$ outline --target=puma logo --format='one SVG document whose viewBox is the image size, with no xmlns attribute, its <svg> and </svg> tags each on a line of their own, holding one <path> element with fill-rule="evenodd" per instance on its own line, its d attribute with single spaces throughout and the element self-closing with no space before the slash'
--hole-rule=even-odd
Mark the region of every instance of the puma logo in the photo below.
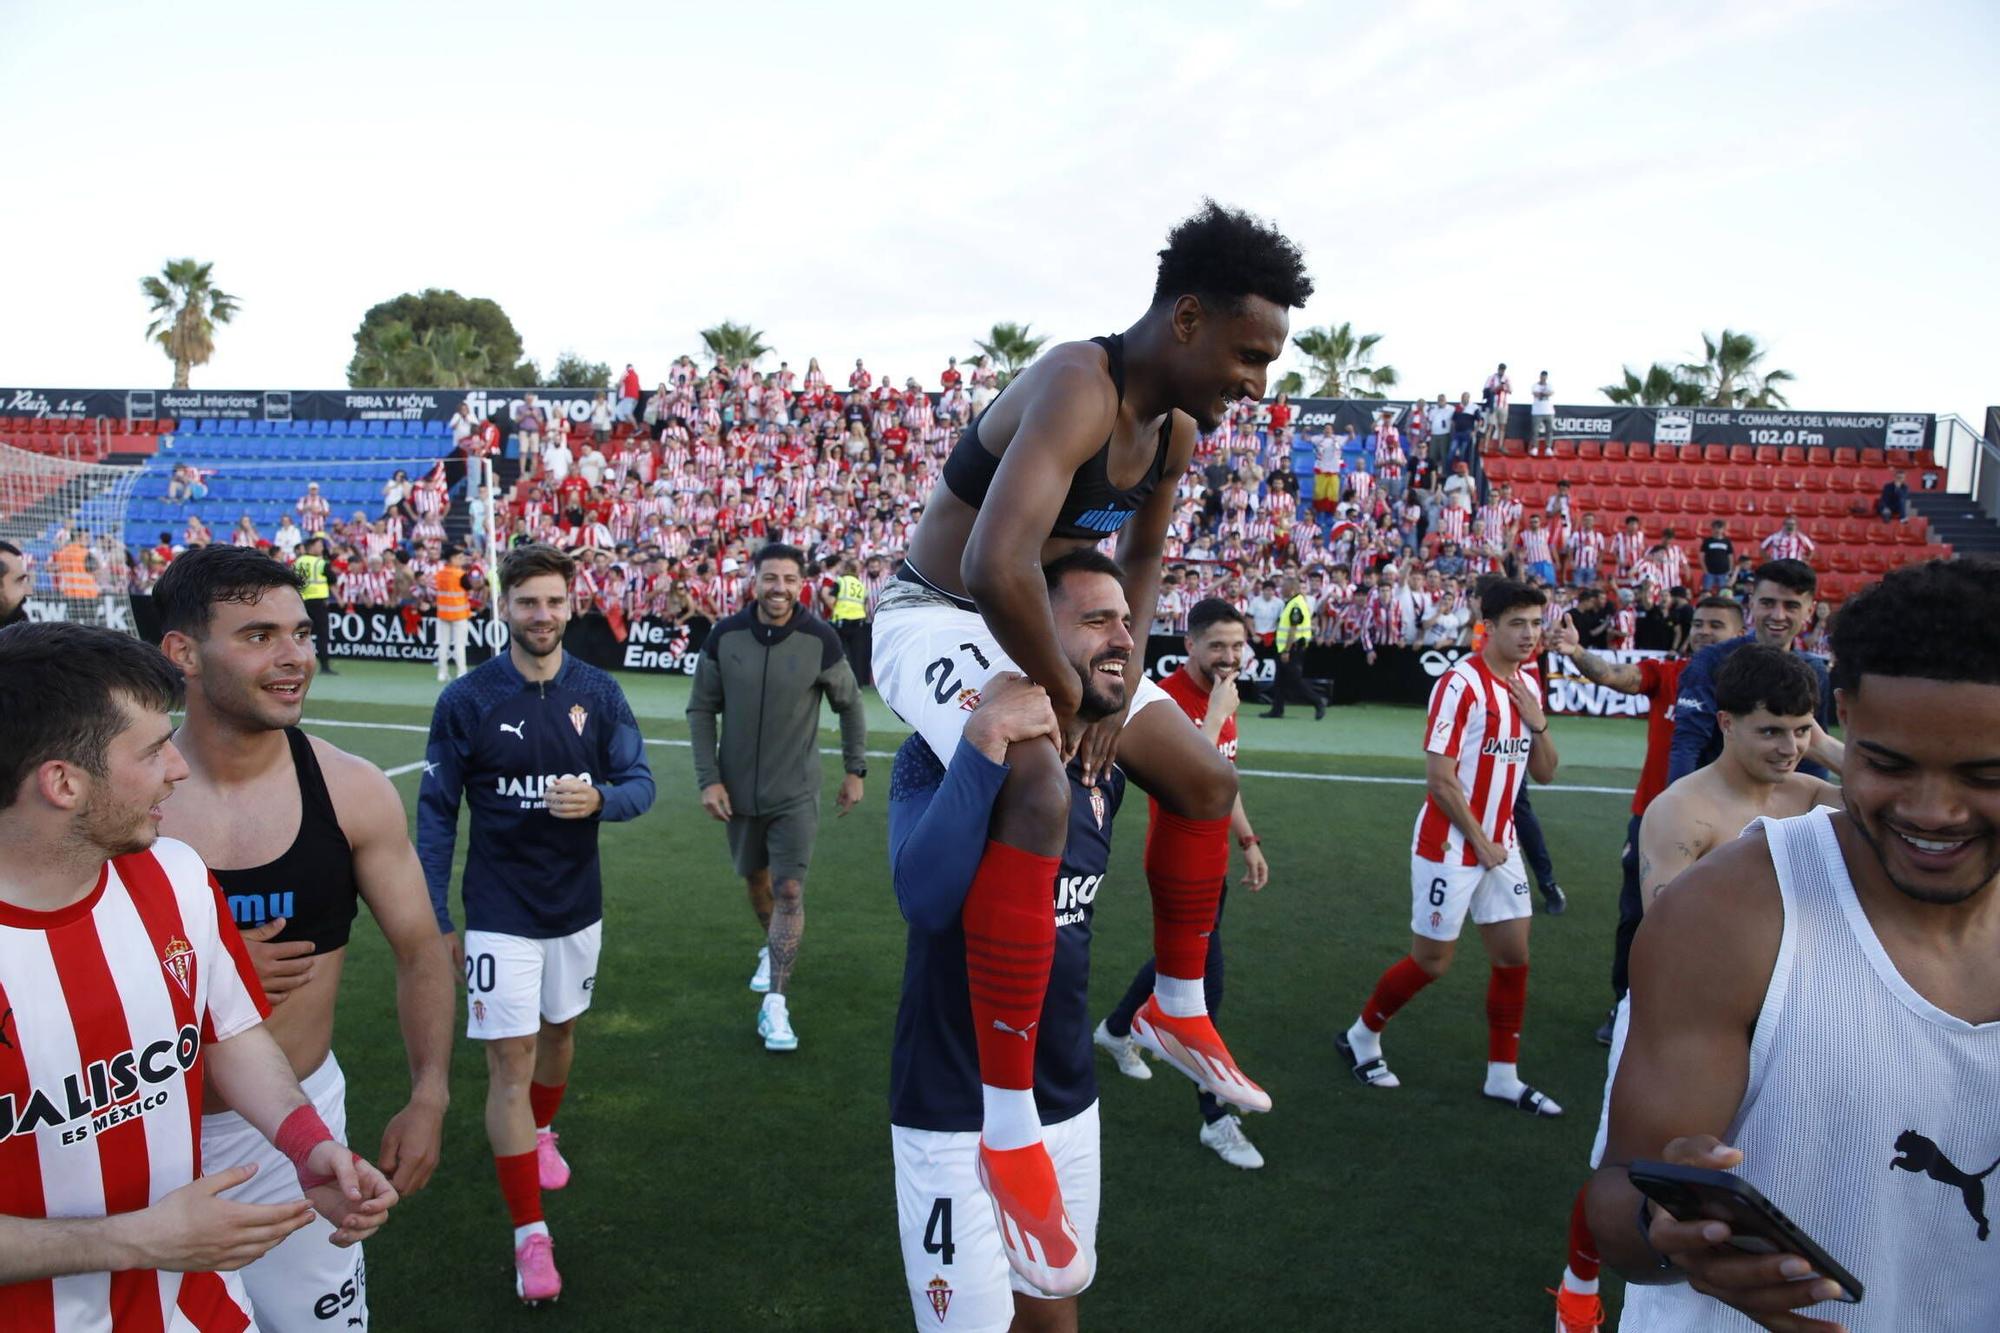
<svg viewBox="0 0 2000 1333">
<path fill-rule="evenodd" d="M 1902 1155 L 1892 1160 L 1890 1167 L 1928 1176 L 1935 1181 L 1959 1190 L 1967 1209 L 1977 1226 L 1977 1238 L 1984 1243 L 1989 1237 L 1990 1227 L 1984 1212 L 1985 1190 L 1984 1181 L 2000 1164 L 2000 1159 L 1977 1174 L 1965 1173 L 1929 1138 L 1913 1130 L 1905 1130 L 1896 1139 L 1895 1148 Z"/>
<path fill-rule="evenodd" d="M 994 1019 L 993 1024 L 994 1029 L 1019 1037 L 1025 1042 L 1030 1040 L 1033 1029 L 1037 1026 L 1037 1022 L 1031 1022 L 1024 1028 L 1016 1028 L 999 1019 Z"/>
<path fill-rule="evenodd" d="M 504 733 L 512 733 L 519 739 L 525 740 L 524 731 L 525 721 L 516 724 L 500 723 L 500 730 Z"/>
</svg>

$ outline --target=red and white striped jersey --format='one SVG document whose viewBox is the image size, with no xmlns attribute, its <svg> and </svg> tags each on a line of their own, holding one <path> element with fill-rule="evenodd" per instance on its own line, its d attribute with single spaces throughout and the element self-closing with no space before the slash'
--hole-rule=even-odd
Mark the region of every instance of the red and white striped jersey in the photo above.
<svg viewBox="0 0 2000 1333">
<path fill-rule="evenodd" d="M 1517 539 L 1522 559 L 1530 563 L 1553 563 L 1553 555 L 1548 530 L 1531 526 L 1521 530 Z"/>
<path fill-rule="evenodd" d="M 1437 531 L 1441 541 L 1458 543 L 1463 545 L 1467 538 L 1469 519 L 1468 511 L 1459 506 L 1447 505 L 1438 512 Z"/>
<path fill-rule="evenodd" d="M 325 529 L 330 506 L 326 499 L 318 495 L 308 494 L 299 501 L 296 508 L 301 518 L 301 524 L 305 532 L 310 534 L 322 533 Z"/>
<path fill-rule="evenodd" d="M 1470 809 L 1486 836 L 1504 848 L 1515 846 L 1514 804 L 1525 774 L 1531 739 L 1504 681 L 1493 673 L 1478 652 L 1460 659 L 1440 678 L 1431 695 L 1424 746 L 1425 753 L 1452 756 Z M 1478 865 L 1474 849 L 1433 798 L 1427 797 L 1416 824 L 1413 853 L 1433 862 L 1466 866 Z M 1520 668 L 1529 685 L 1539 690 L 1539 679 L 1532 662 Z"/>
<path fill-rule="evenodd" d="M 1575 530 L 1569 536 L 1566 543 L 1567 553 L 1573 567 L 1594 570 L 1601 561 L 1605 543 L 1603 533 L 1593 528 Z"/>
<path fill-rule="evenodd" d="M 1661 558 L 1659 562 L 1665 576 L 1663 587 L 1687 586 L 1688 580 L 1689 559 L 1686 552 L 1678 543 L 1668 542 L 1664 546 Z"/>
<path fill-rule="evenodd" d="M 1805 560 L 1816 548 L 1815 543 L 1801 531 L 1787 532 L 1782 528 L 1763 539 L 1761 545 L 1766 556 L 1771 560 L 1784 559 Z"/>
<path fill-rule="evenodd" d="M 1642 530 L 1621 529 L 1611 535 L 1610 546 L 1614 556 L 1617 570 L 1621 578 L 1627 576 L 1645 556 L 1649 546 L 1649 541 Z"/>
<path fill-rule="evenodd" d="M 108 861 L 92 894 L 72 906 L 44 914 L 0 904 L 0 1213 L 21 1218 L 98 1217 L 144 1209 L 201 1175 L 202 1048 L 255 1026 L 269 1010 L 247 952 L 202 862 L 186 844 L 161 838 L 152 849 Z M 15 1333 L 63 1330 L 161 1329 L 242 1330 L 250 1307 L 236 1276 L 137 1270 L 76 1275 L 0 1287 L 0 1327 Z"/>
</svg>

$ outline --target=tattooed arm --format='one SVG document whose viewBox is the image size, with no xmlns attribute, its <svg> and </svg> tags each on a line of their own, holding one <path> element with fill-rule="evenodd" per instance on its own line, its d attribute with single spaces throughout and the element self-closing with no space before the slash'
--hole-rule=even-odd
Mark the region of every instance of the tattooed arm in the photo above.
<svg viewBox="0 0 2000 1333">
<path fill-rule="evenodd" d="M 1712 849 L 1718 840 L 1715 826 L 1704 807 L 1686 792 L 1669 790 L 1649 805 L 1642 822 L 1639 851 L 1639 872 L 1642 903 L 1648 908 L 1677 877 Z"/>
<path fill-rule="evenodd" d="M 1569 659 L 1578 673 L 1591 682 L 1626 694 L 1644 693 L 1646 688 L 1644 673 L 1638 664 L 1614 664 L 1582 647 L 1580 638 L 1569 615 L 1565 615 L 1561 623 L 1549 631 L 1549 650 Z"/>
</svg>

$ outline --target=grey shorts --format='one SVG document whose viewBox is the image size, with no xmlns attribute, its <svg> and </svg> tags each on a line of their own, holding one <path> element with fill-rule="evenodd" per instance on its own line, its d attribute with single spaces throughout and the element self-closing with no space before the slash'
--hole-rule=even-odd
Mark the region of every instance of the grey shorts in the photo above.
<svg viewBox="0 0 2000 1333">
<path fill-rule="evenodd" d="M 818 803 L 816 798 L 773 812 L 756 815 L 737 815 L 728 820 L 728 839 L 736 871 L 746 878 L 769 867 L 774 881 L 794 880 L 804 882 L 817 832 Z"/>
<path fill-rule="evenodd" d="M 1554 415 L 1531 416 L 1530 439 L 1551 442 L 1554 437 Z"/>
</svg>

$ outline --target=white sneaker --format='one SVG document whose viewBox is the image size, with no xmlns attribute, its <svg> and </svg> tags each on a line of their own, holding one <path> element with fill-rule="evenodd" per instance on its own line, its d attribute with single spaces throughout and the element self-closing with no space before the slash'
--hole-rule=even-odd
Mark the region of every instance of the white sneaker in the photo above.
<svg viewBox="0 0 2000 1333">
<path fill-rule="evenodd" d="M 1105 1022 L 1101 1021 L 1093 1031 L 1093 1043 L 1111 1055 L 1119 1071 L 1128 1077 L 1139 1080 L 1151 1080 L 1152 1072 L 1143 1059 L 1138 1045 L 1130 1035 L 1121 1038 L 1110 1033 Z"/>
<path fill-rule="evenodd" d="M 1264 1158 L 1242 1132 L 1240 1119 L 1231 1113 L 1204 1125 L 1198 1134 L 1200 1142 L 1214 1151 L 1228 1164 L 1242 1169 L 1253 1170 L 1264 1166 Z"/>
<path fill-rule="evenodd" d="M 766 1049 L 770 1051 L 786 1052 L 796 1050 L 798 1039 L 790 1024 L 786 1000 L 782 994 L 767 994 L 760 1011 L 757 1028 L 758 1035 L 762 1038 Z"/>
<path fill-rule="evenodd" d="M 758 954 L 758 964 L 748 985 L 753 992 L 768 993 L 770 989 L 771 979 L 769 952 L 768 946 L 760 947 Z"/>
</svg>

